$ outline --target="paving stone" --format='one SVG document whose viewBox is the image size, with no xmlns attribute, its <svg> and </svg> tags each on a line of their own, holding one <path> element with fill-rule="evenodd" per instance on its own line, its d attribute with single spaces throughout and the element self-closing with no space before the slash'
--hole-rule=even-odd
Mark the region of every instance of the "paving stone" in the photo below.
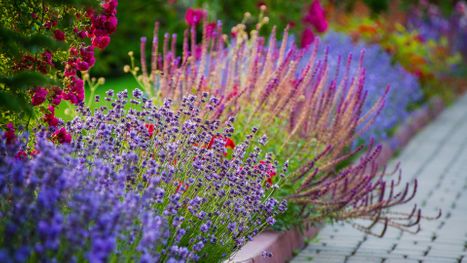
<svg viewBox="0 0 467 263">
<path fill-rule="evenodd" d="M 345 224 L 339 223 L 325 227 L 319 232 L 319 243 L 311 244 L 298 255 L 292 262 L 322 262 L 336 262 L 343 263 L 362 262 L 367 263 L 376 262 L 380 263 L 405 262 L 441 263 L 448 262 L 467 262 L 467 94 L 459 99 L 456 103 L 439 115 L 437 119 L 419 132 L 406 146 L 397 158 L 389 163 L 388 168 L 393 167 L 400 162 L 404 180 L 410 181 L 416 178 L 418 182 L 417 194 L 412 203 L 398 207 L 397 211 L 411 211 L 414 203 L 422 204 L 424 213 L 429 216 L 437 214 L 439 208 L 443 209 L 443 215 L 439 220 L 422 222 L 420 231 L 416 236 L 389 228 L 384 238 L 377 238 L 366 235 Z"/>
</svg>

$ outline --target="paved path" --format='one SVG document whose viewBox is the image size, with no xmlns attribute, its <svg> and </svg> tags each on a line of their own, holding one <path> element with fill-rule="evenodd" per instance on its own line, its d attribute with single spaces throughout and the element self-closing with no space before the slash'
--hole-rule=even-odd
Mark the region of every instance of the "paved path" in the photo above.
<svg viewBox="0 0 467 263">
<path fill-rule="evenodd" d="M 317 243 L 312 243 L 291 261 L 296 263 L 303 262 L 344 263 L 359 262 L 363 263 L 414 262 L 431 262 L 435 263 L 454 262 L 467 262 L 467 96 L 462 96 L 457 103 L 446 110 L 433 122 L 413 138 L 407 146 L 395 160 L 400 160 L 404 179 L 408 180 L 418 178 L 419 185 L 416 197 L 409 205 L 415 202 L 423 205 L 423 212 L 429 214 L 435 214 L 438 208 L 442 208 L 443 214 L 439 220 L 431 221 L 423 221 L 421 231 L 415 235 L 389 228 L 384 238 L 368 236 L 356 230 L 349 225 L 339 224 L 326 226 L 319 234 Z M 408 211 L 411 206 L 398 208 Z"/>
</svg>

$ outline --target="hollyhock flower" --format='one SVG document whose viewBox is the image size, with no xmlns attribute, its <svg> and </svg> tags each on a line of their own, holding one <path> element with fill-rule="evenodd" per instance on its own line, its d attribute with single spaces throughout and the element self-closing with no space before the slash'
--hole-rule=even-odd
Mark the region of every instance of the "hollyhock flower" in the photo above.
<svg viewBox="0 0 467 263">
<path fill-rule="evenodd" d="M 36 87 L 33 92 L 34 92 L 32 98 L 31 104 L 34 106 L 37 106 L 41 104 L 46 100 L 48 92 L 45 88 L 41 87 Z"/>
<path fill-rule="evenodd" d="M 312 44 L 315 38 L 315 36 L 313 32 L 310 28 L 305 28 L 302 33 L 301 42 L 301 48 L 305 48 Z"/>
<path fill-rule="evenodd" d="M 56 40 L 60 41 L 64 41 L 65 39 L 65 33 L 62 31 L 58 29 L 54 31 L 54 36 Z"/>
<path fill-rule="evenodd" d="M 325 17 L 325 13 L 323 8 L 321 5 L 319 0 L 313 0 L 312 4 L 311 4 L 305 17 L 304 18 L 304 22 L 313 25 L 318 32 L 322 33 L 326 31 L 328 27 L 328 24 Z"/>
<path fill-rule="evenodd" d="M 190 8 L 186 11 L 185 18 L 185 22 L 190 26 L 195 26 L 201 22 L 207 15 L 207 11 L 202 9 L 196 9 Z"/>
</svg>

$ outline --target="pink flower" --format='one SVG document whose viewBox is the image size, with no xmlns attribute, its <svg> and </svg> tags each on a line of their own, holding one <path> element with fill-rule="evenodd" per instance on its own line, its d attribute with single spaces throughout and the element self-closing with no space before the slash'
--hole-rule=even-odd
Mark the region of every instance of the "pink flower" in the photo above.
<svg viewBox="0 0 467 263">
<path fill-rule="evenodd" d="M 50 65 L 53 65 L 52 57 L 53 57 L 52 53 L 49 51 L 47 50 L 42 53 L 42 57 L 44 61 L 45 62 Z"/>
<path fill-rule="evenodd" d="M 110 34 L 114 32 L 116 32 L 115 31 L 117 27 L 118 21 L 116 17 L 114 16 L 112 16 L 107 19 L 108 20 L 104 23 L 104 27 L 108 30 L 106 31 Z"/>
<path fill-rule="evenodd" d="M 55 105 L 59 105 L 61 102 L 63 96 L 63 92 L 59 87 L 55 87 L 53 91 L 54 91 L 53 95 L 52 96 L 51 103 Z"/>
<path fill-rule="evenodd" d="M 59 142 L 58 143 L 62 144 L 66 143 L 70 143 L 72 139 L 71 135 L 68 133 L 64 127 L 63 127 L 53 133 L 52 138 Z"/>
<path fill-rule="evenodd" d="M 217 24 L 216 22 L 211 22 L 213 23 L 208 23 L 206 26 L 206 35 L 208 38 L 212 38 L 214 37 L 216 32 Z"/>
<path fill-rule="evenodd" d="M 31 103 L 33 106 L 37 106 L 43 103 L 46 99 L 48 92 L 45 88 L 39 87 L 38 87 L 34 89 L 34 93 L 33 94 Z"/>
<path fill-rule="evenodd" d="M 85 71 L 89 69 L 89 64 L 87 62 L 83 61 L 79 61 L 77 64 L 77 69 L 81 71 Z"/>
<path fill-rule="evenodd" d="M 200 23 L 202 19 L 204 19 L 207 15 L 207 14 L 206 10 L 200 9 L 195 9 L 189 8 L 186 13 L 185 16 L 185 20 L 187 24 L 191 26 L 195 26 L 199 23 Z"/>
<path fill-rule="evenodd" d="M 97 48 L 104 49 L 106 47 L 107 47 L 110 42 L 110 37 L 106 35 L 102 36 L 95 37 L 92 41 L 92 45 L 95 47 L 99 47 Z"/>
<path fill-rule="evenodd" d="M 52 106 L 50 106 L 48 107 L 49 113 L 46 113 L 44 117 L 44 121 L 48 123 L 50 125 L 48 126 L 56 127 L 58 125 L 59 121 L 59 119 L 55 117 L 55 108 Z"/>
<path fill-rule="evenodd" d="M 62 31 L 57 29 L 57 30 L 54 31 L 54 36 L 56 40 L 60 41 L 64 41 L 65 39 L 65 33 Z"/>
<path fill-rule="evenodd" d="M 310 28 L 306 28 L 303 32 L 302 34 L 301 41 L 301 48 L 305 48 L 311 44 L 314 40 L 315 39 L 315 35 L 314 34 Z"/>
<path fill-rule="evenodd" d="M 309 10 L 304 18 L 304 22 L 310 24 L 314 26 L 318 32 L 322 33 L 326 31 L 328 27 L 328 24 L 325 17 L 325 13 L 323 8 L 320 3 L 319 0 L 314 0 L 310 6 Z"/>
</svg>

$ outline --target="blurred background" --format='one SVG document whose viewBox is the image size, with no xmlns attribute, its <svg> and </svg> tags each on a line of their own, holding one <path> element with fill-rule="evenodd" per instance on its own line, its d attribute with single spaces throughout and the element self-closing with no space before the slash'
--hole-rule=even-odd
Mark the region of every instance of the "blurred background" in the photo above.
<svg viewBox="0 0 467 263">
<path fill-rule="evenodd" d="M 114 77 L 123 76 L 122 65 L 129 64 L 128 51 L 134 51 L 137 58 L 139 53 L 139 37 L 146 36 L 152 40 L 154 21 L 160 21 L 160 35 L 166 32 L 178 34 L 178 48 L 181 49 L 183 32 L 187 27 L 184 17 L 186 12 L 189 8 L 201 8 L 207 10 L 209 21 L 222 20 L 224 27 L 224 33 L 243 20 L 245 12 L 252 13 L 252 18 L 245 24 L 250 25 L 256 24 L 261 5 L 267 6 L 265 14 L 269 19 L 269 23 L 263 27 L 261 32 L 264 36 L 270 31 L 273 25 L 277 26 L 279 31 L 289 25 L 291 33 L 299 39 L 306 27 L 304 19 L 312 2 L 311 0 L 296 0 L 292 1 L 276 0 L 266 0 L 262 1 L 252 0 L 134 0 L 130 1 L 119 1 L 118 14 L 119 23 L 117 32 L 112 36 L 112 41 L 106 50 L 98 54 L 96 66 L 92 70 L 94 76 Z M 383 17 L 389 26 L 394 26 L 398 22 L 407 26 L 407 16 L 411 14 L 410 9 L 419 9 L 420 5 L 430 8 L 436 7 L 436 14 L 448 20 L 452 18 L 458 1 L 452 0 L 425 1 L 411 0 L 398 0 L 394 1 L 386 0 L 325 0 L 320 2 L 324 6 L 331 30 L 339 30 L 339 25 L 353 23 L 348 19 L 367 17 L 374 19 Z M 460 46 L 465 49 L 466 34 Z"/>
</svg>

